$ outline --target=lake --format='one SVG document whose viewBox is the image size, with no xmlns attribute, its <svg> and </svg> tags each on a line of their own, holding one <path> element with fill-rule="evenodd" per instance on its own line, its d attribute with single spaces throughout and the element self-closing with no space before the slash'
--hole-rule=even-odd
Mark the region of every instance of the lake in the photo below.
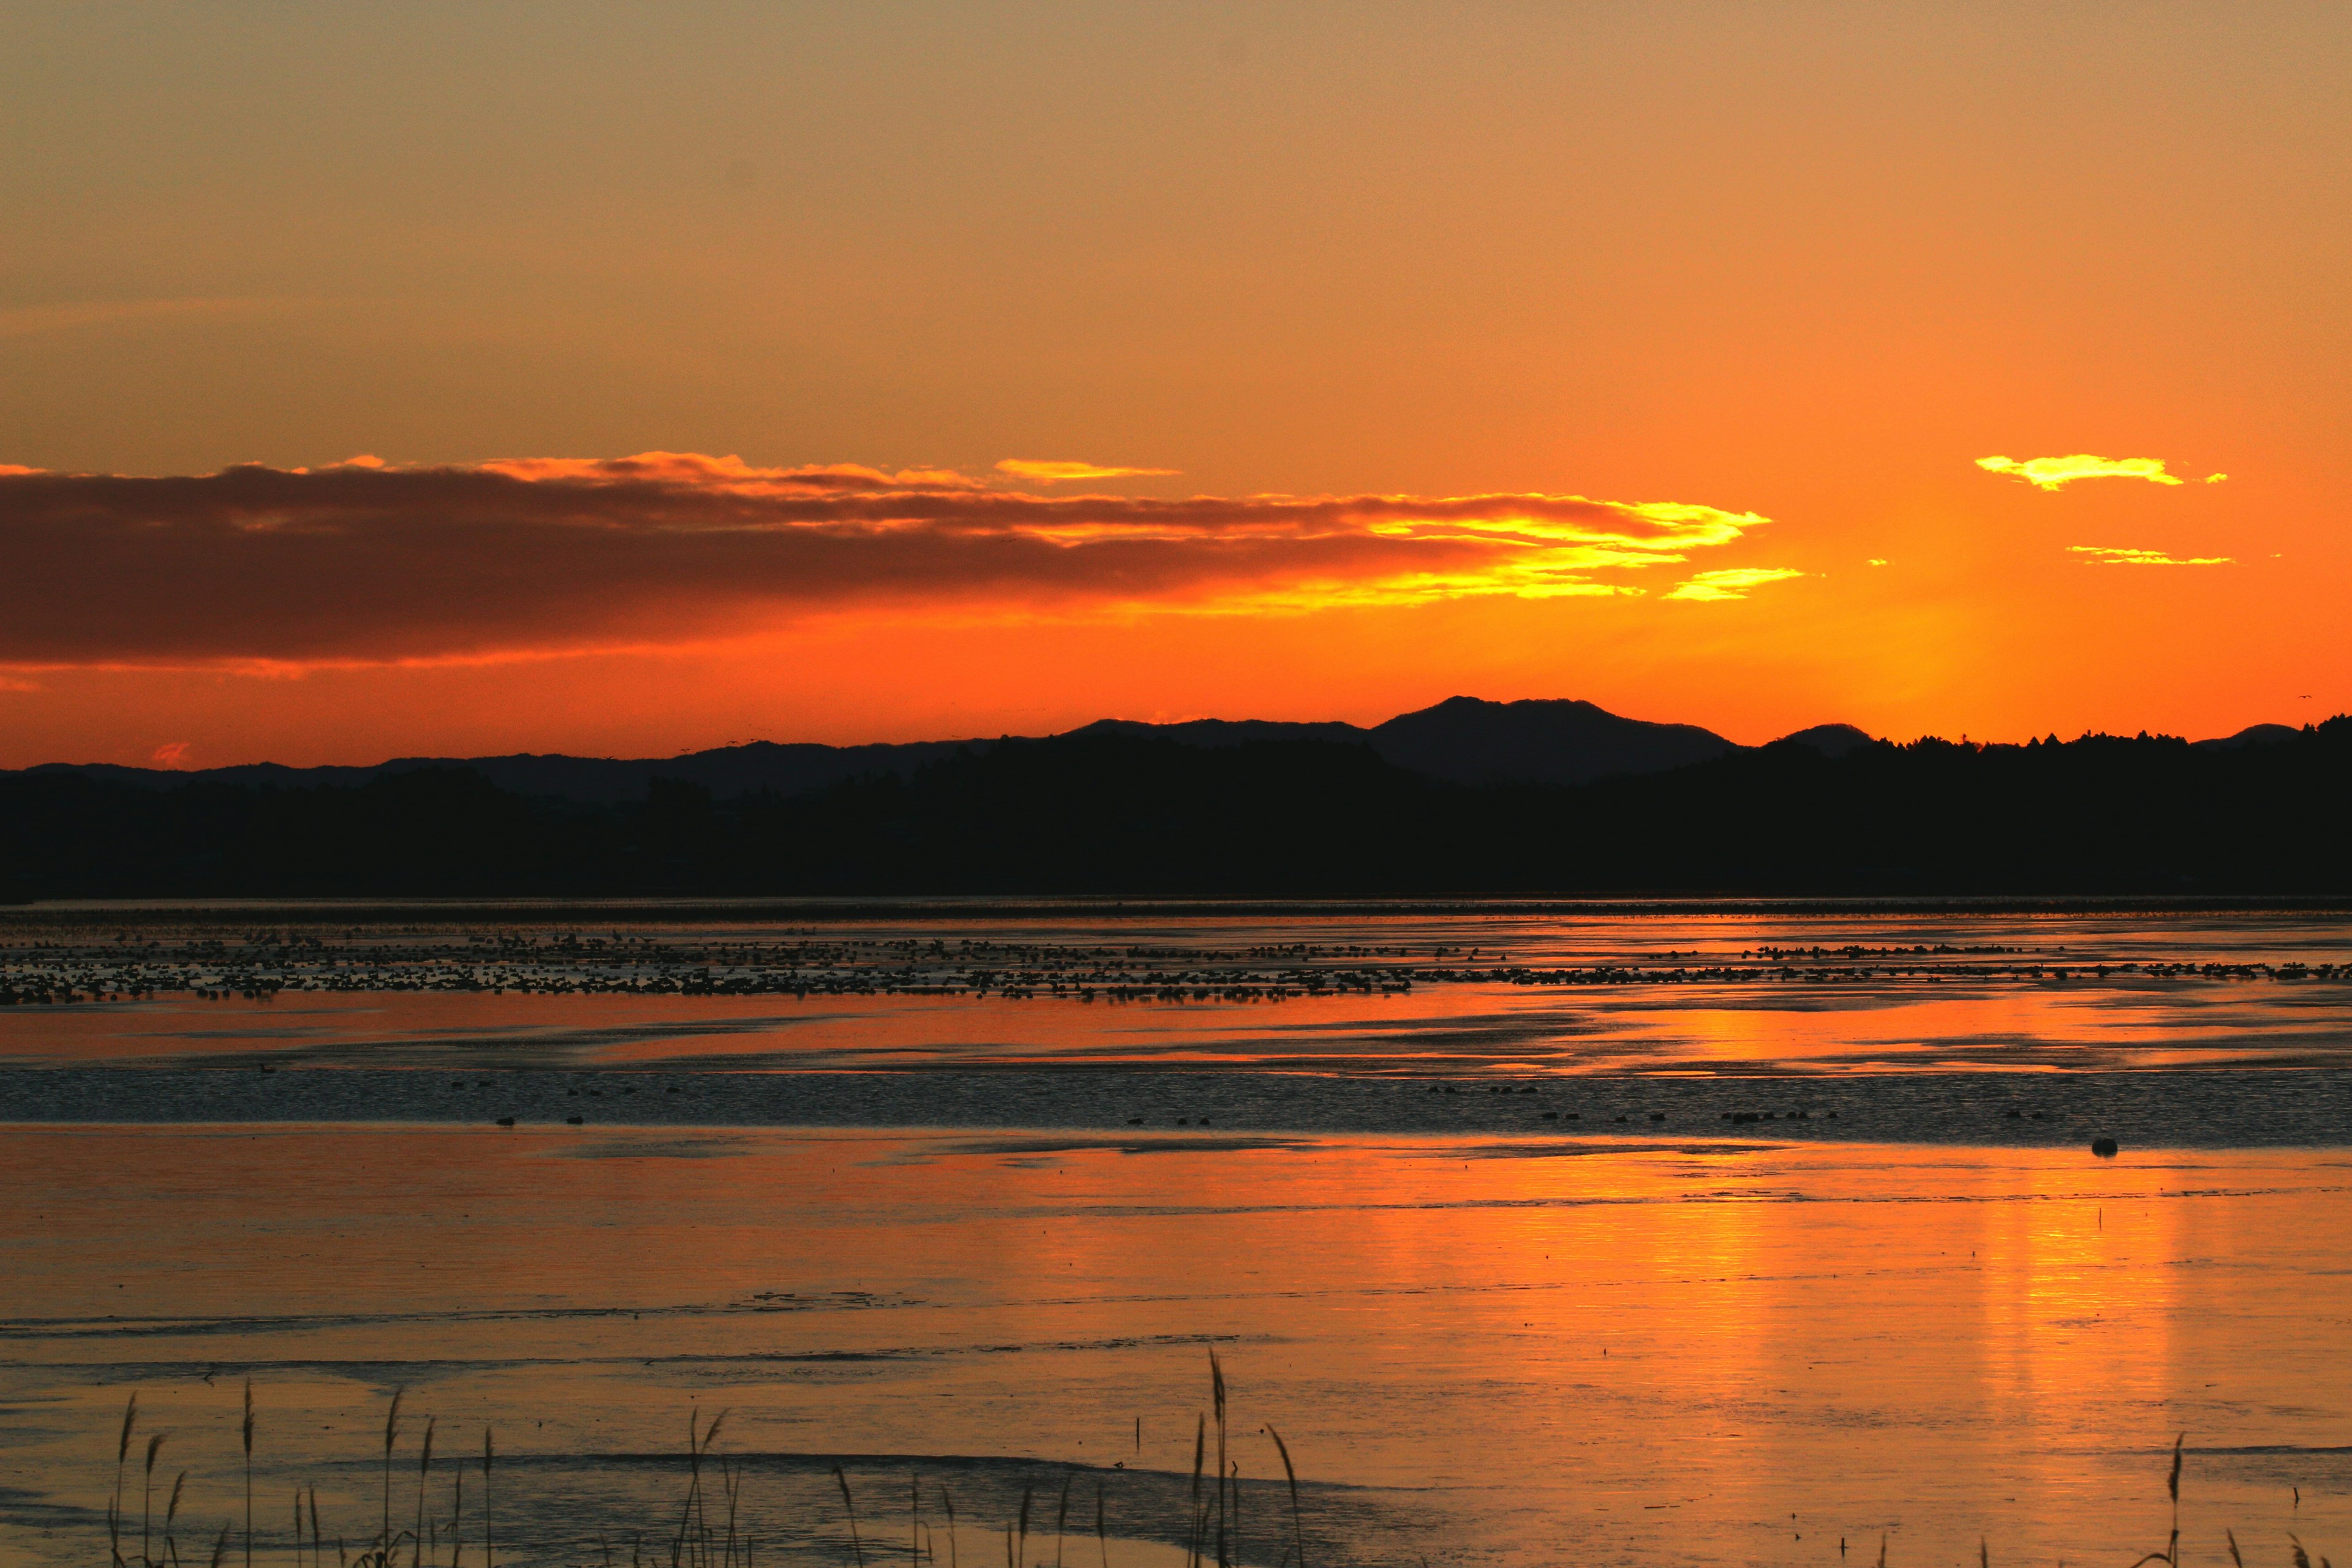
<svg viewBox="0 0 2352 1568">
<path fill-rule="evenodd" d="M 1310 909 L 635 907 L 28 909 L 0 923 L 0 1169 L 5 1169 L 0 1561 L 103 1562 L 124 1400 L 138 1393 L 124 1506 L 132 1559 L 184 1469 L 177 1555 L 243 1561 L 242 1388 L 254 1386 L 256 1561 L 307 1554 L 313 1488 L 325 1562 L 423 1521 L 431 1560 L 482 1561 L 481 1430 L 496 1428 L 490 1523 L 500 1562 L 668 1561 L 689 1485 L 688 1424 L 718 1415 L 699 1519 L 725 1554 L 724 1504 L 761 1561 L 1000 1560 L 1126 1564 L 1230 1562 L 1863 1563 L 2131 1559 L 2168 1546 L 2172 1442 L 2182 1436 L 2181 1561 L 2276 1563 L 2352 1540 L 2352 1376 L 2343 1367 L 2352 1254 L 2352 928 L 2336 912 L 1887 909 Z M 1220 1489 L 1211 1354 L 1229 1384 Z M 402 1390 L 386 1500 L 383 1423 Z"/>
</svg>

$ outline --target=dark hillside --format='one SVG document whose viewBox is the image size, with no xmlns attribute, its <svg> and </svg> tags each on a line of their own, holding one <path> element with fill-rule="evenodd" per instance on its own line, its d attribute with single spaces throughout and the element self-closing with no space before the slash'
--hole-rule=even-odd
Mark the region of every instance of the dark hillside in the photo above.
<svg viewBox="0 0 2352 1568">
<path fill-rule="evenodd" d="M 1263 739 L 1212 747 L 1113 729 L 960 750 L 913 770 L 849 778 L 815 793 L 719 795 L 694 781 L 657 778 L 635 799 L 604 803 L 511 793 L 469 769 L 420 769 L 349 784 L 134 784 L 64 771 L 0 775 L 0 889 L 8 897 L 1105 892 L 1308 896 L 1465 893 L 2352 893 L 2352 719 L 2339 718 L 2263 744 L 2217 749 L 2147 735 L 1989 747 L 1938 742 L 1859 744 L 1835 757 L 1799 742 L 1740 750 L 1666 772 L 1575 784 L 1465 785 L 1396 767 L 1365 743 Z"/>
</svg>

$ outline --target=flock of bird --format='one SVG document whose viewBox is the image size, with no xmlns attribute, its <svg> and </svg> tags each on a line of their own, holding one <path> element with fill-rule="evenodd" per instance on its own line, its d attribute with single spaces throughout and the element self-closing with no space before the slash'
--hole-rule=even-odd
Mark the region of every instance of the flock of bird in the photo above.
<svg viewBox="0 0 2352 1568">
<path fill-rule="evenodd" d="M 705 930 L 653 936 L 505 927 L 468 931 L 355 927 L 330 934 L 297 931 L 58 932 L 0 942 L 0 1005 L 56 1005 L 189 994 L 206 1000 L 268 1000 L 284 993 L 428 991 L 528 995 L 815 996 L 963 995 L 1016 1001 L 1052 997 L 1087 1004 L 1255 1004 L 1339 995 L 1405 995 L 1419 986 L 1469 984 L 1546 987 L 2147 984 L 2150 982 L 2339 982 L 2352 979 L 2352 964 L 2077 957 L 2008 947 L 1905 946 L 1762 947 L 1717 953 L 1674 951 L 1574 964 L 1514 963 L 1506 950 L 1436 942 L 1377 946 L 1300 942 L 1219 948 L 1138 943 L 1008 942 L 941 936 L 854 937 L 801 933 L 723 936 Z"/>
</svg>

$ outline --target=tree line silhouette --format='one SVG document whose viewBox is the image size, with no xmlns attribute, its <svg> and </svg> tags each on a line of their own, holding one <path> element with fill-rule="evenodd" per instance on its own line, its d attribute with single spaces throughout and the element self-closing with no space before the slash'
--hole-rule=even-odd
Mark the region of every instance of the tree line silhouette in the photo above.
<svg viewBox="0 0 2352 1568">
<path fill-rule="evenodd" d="M 1570 785 L 1463 785 L 1391 766 L 1364 744 L 1276 741 L 1206 748 L 1149 736 L 1083 733 L 961 752 L 903 775 L 868 774 L 801 795 L 753 793 L 720 799 L 696 784 L 656 779 L 641 800 L 600 803 L 509 794 L 465 768 L 384 774 L 362 784 L 286 787 L 197 782 L 162 790 L 62 772 L 0 774 L 0 899 L 176 896 L 1056 893 L 1334 896 L 1475 893 L 1876 894 L 2352 893 L 2352 718 L 2339 717 L 2268 743 L 2218 749 L 2147 734 L 1988 746 L 1936 740 L 1864 746 L 1834 760 L 1799 743 L 1777 743 L 1661 773 Z"/>
</svg>

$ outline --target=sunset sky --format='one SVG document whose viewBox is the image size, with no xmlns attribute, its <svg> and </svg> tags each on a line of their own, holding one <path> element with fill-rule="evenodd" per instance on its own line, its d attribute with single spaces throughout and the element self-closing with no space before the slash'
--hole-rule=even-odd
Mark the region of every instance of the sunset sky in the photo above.
<svg viewBox="0 0 2352 1568">
<path fill-rule="evenodd" d="M 651 756 L 751 738 L 847 742 L 1047 731 L 1108 716 L 1378 720 L 1448 696 L 1572 697 L 1752 742 L 1831 720 L 1898 738 L 2151 730 L 2201 735 L 2352 710 L 2352 8 L 2324 5 L 0 5 L 0 762 L 322 763 L 533 750 Z"/>
</svg>

